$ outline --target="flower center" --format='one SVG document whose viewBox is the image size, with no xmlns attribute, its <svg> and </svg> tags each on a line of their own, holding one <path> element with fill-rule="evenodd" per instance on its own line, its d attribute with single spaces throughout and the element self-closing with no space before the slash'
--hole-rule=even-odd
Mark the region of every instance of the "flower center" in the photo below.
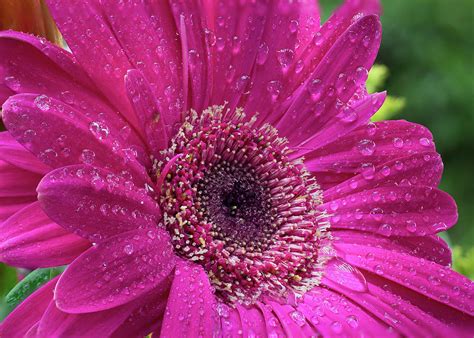
<svg viewBox="0 0 474 338">
<path fill-rule="evenodd" d="M 201 204 L 204 212 L 204 219 L 213 225 L 212 237 L 223 242 L 233 250 L 244 247 L 249 252 L 260 251 L 268 246 L 278 226 L 274 223 L 276 211 L 272 209 L 270 190 L 255 178 L 255 174 L 250 168 L 243 168 L 237 163 L 224 161 L 209 171 L 206 175 L 197 185 L 198 200 Z"/>
<path fill-rule="evenodd" d="M 245 121 L 245 115 L 240 111 L 224 112 L 223 107 L 212 107 L 203 112 L 199 117 L 195 112 L 188 117 L 172 142 L 172 146 L 163 153 L 165 164 L 157 164 L 160 171 L 159 186 L 161 190 L 160 204 L 163 212 L 165 226 L 170 233 L 176 253 L 203 266 L 207 272 L 218 296 L 229 303 L 238 302 L 253 303 L 262 293 L 285 297 L 290 291 L 301 293 L 319 283 L 324 257 L 322 250 L 326 247 L 327 223 L 323 214 L 316 209 L 321 202 L 321 191 L 315 181 L 305 169 L 303 163 L 289 158 L 290 151 L 285 139 L 278 137 L 277 130 L 267 124 L 255 129 L 255 120 Z"/>
</svg>

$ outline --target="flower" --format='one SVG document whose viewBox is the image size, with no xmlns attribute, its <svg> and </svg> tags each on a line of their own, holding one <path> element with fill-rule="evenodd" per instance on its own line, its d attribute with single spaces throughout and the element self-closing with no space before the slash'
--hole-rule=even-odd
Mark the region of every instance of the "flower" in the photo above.
<svg viewBox="0 0 474 338">
<path fill-rule="evenodd" d="M 311 1 L 249 2 L 180 1 L 160 2 L 69 2 L 50 0 L 49 7 L 72 53 L 33 37 L 15 32 L 1 32 L 3 119 L 10 134 L 2 134 L 2 168 L 5 202 L 2 206 L 0 257 L 6 263 L 29 268 L 69 264 L 64 273 L 32 294 L 2 324 L 3 336 L 144 336 L 152 332 L 167 337 L 210 336 L 390 336 L 468 336 L 472 329 L 472 282 L 451 270 L 449 247 L 435 234 L 452 226 L 457 220 L 456 205 L 449 195 L 437 189 L 443 165 L 427 128 L 404 121 L 368 122 L 384 101 L 385 93 L 367 94 L 364 85 L 380 44 L 379 5 L 374 1 L 348 1 L 320 28 L 318 7 Z"/>
</svg>

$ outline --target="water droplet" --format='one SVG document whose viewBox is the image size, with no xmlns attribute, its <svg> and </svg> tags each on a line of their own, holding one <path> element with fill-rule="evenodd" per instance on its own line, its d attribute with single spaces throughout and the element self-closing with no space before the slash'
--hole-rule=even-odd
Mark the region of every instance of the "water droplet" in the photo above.
<svg viewBox="0 0 474 338">
<path fill-rule="evenodd" d="M 308 85 L 307 89 L 310 95 L 311 95 L 311 99 L 315 102 L 319 100 L 321 98 L 322 92 L 322 83 L 320 79 L 313 79 Z"/>
<path fill-rule="evenodd" d="M 420 138 L 419 141 L 420 145 L 421 145 L 425 147 L 429 147 L 431 145 L 431 141 L 427 138 Z"/>
<path fill-rule="evenodd" d="M 415 233 L 417 229 L 417 223 L 412 220 L 407 220 L 406 223 L 406 228 L 408 232 Z"/>
<path fill-rule="evenodd" d="M 350 315 L 346 317 L 346 321 L 349 326 L 353 328 L 357 328 L 359 324 L 358 319 L 357 317 L 353 315 Z"/>
<path fill-rule="evenodd" d="M 329 263 L 326 268 L 326 277 L 331 280 L 340 285 L 348 289 L 359 292 L 363 292 L 367 290 L 367 283 L 365 278 L 361 272 L 356 268 L 338 258 L 333 258 Z"/>
<path fill-rule="evenodd" d="M 277 52 L 277 58 L 282 68 L 283 72 L 287 72 L 292 62 L 293 62 L 294 54 L 293 50 L 289 49 L 282 49 L 278 51 Z"/>
<path fill-rule="evenodd" d="M 134 250 L 134 248 L 132 244 L 126 244 L 123 249 L 124 253 L 128 255 L 129 255 L 133 254 Z"/>
<path fill-rule="evenodd" d="M 277 99 L 279 95 L 282 88 L 282 86 L 281 82 L 277 81 L 270 81 L 267 86 L 267 90 L 270 94 L 273 102 L 275 102 Z"/>
<path fill-rule="evenodd" d="M 299 24 L 298 20 L 291 20 L 289 27 L 291 33 L 296 33 L 298 29 Z"/>
<path fill-rule="evenodd" d="M 379 233 L 385 236 L 390 236 L 392 232 L 392 226 L 389 224 L 382 224 L 379 228 Z"/>
<path fill-rule="evenodd" d="M 441 282 L 439 278 L 433 275 L 431 275 L 428 277 L 428 281 L 433 285 L 437 286 L 441 284 Z"/>
<path fill-rule="evenodd" d="M 404 141 L 400 138 L 397 137 L 393 139 L 392 144 L 393 142 L 394 147 L 398 148 L 402 148 L 404 145 Z"/>
<path fill-rule="evenodd" d="M 81 154 L 81 159 L 83 163 L 87 164 L 91 164 L 94 162 L 95 158 L 95 154 L 92 150 L 88 149 L 84 149 Z"/>
<path fill-rule="evenodd" d="M 306 323 L 306 319 L 303 313 L 297 310 L 290 313 L 290 316 L 296 324 L 300 326 L 304 326 Z"/>
<path fill-rule="evenodd" d="M 362 176 L 367 180 L 371 180 L 374 178 L 375 172 L 375 166 L 371 163 L 366 163 L 362 165 L 361 172 Z"/>
<path fill-rule="evenodd" d="M 49 110 L 51 106 L 51 100 L 48 96 L 44 95 L 40 95 L 36 97 L 35 101 L 34 101 L 36 106 L 42 111 L 44 111 L 44 112 Z"/>
<path fill-rule="evenodd" d="M 437 222 L 438 223 L 434 223 L 432 226 L 436 232 L 444 231 L 448 228 L 447 227 L 446 223 L 442 222 Z"/>
<path fill-rule="evenodd" d="M 269 48 L 267 44 L 264 42 L 259 46 L 256 59 L 257 64 L 262 65 L 267 61 L 269 52 Z"/>
<path fill-rule="evenodd" d="M 364 84 L 368 77 L 368 70 L 364 67 L 358 67 L 356 70 L 354 79 L 357 85 L 359 86 Z"/>
<path fill-rule="evenodd" d="M 358 119 L 358 115 L 356 111 L 351 107 L 347 105 L 346 104 L 339 115 L 338 113 L 338 116 L 342 122 L 351 123 L 357 120 Z"/>
<path fill-rule="evenodd" d="M 365 156 L 369 156 L 373 154 L 375 150 L 376 144 L 371 140 L 365 139 L 358 142 L 357 148 L 362 155 Z"/>
<path fill-rule="evenodd" d="M 332 328 L 333 332 L 337 333 L 341 333 L 342 331 L 342 324 L 338 321 L 334 321 L 331 325 L 331 330 Z"/>
<path fill-rule="evenodd" d="M 205 37 L 207 42 L 210 47 L 214 46 L 216 43 L 216 37 L 214 33 L 210 30 L 209 29 L 205 29 L 204 31 L 205 33 Z"/>
<path fill-rule="evenodd" d="M 24 130 L 23 137 L 23 141 L 27 143 L 32 142 L 35 136 L 36 136 L 36 132 L 33 130 L 29 129 L 25 131 Z"/>
<path fill-rule="evenodd" d="M 382 167 L 381 171 L 382 175 L 386 177 L 390 175 L 391 171 L 390 167 L 386 166 L 385 166 L 383 167 Z"/>
<path fill-rule="evenodd" d="M 100 140 L 104 140 L 108 136 L 110 132 L 108 127 L 104 124 L 101 122 L 94 121 L 89 124 L 89 129 L 94 136 L 98 139 Z"/>
</svg>

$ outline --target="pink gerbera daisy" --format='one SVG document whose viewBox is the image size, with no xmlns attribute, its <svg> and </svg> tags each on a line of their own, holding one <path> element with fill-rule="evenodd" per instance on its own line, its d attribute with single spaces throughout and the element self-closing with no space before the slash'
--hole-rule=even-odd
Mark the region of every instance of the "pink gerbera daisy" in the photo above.
<svg viewBox="0 0 474 338">
<path fill-rule="evenodd" d="M 0 32 L 0 91 L 3 119 L 9 133 L 1 133 L 0 260 L 11 265 L 30 268 L 68 265 L 63 274 L 47 283 L 16 308 L 2 324 L 2 336 L 117 336 L 210 337 L 401 336 L 468 336 L 474 331 L 472 282 L 450 269 L 450 250 L 436 234 L 452 226 L 457 220 L 456 204 L 449 195 L 437 189 L 443 166 L 428 129 L 405 121 L 368 122 L 384 101 L 385 93 L 368 94 L 364 85 L 380 45 L 381 35 L 377 1 L 346 1 L 322 27 L 315 1 L 48 1 L 49 8 L 72 53 L 40 39 L 13 31 Z"/>
</svg>

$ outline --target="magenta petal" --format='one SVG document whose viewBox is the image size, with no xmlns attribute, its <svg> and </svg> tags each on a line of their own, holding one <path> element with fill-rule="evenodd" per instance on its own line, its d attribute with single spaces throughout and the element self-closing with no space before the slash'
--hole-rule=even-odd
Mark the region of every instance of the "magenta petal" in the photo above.
<svg viewBox="0 0 474 338">
<path fill-rule="evenodd" d="M 242 324 L 239 312 L 235 309 L 224 303 L 218 302 L 217 307 L 218 317 L 220 321 L 221 336 L 225 337 L 240 338 L 242 334 Z"/>
<path fill-rule="evenodd" d="M 21 196 L 19 197 L 0 197 L 0 222 L 2 222 L 20 210 L 32 203 L 36 202 L 36 196 Z"/>
<path fill-rule="evenodd" d="M 319 207 L 331 215 L 331 227 L 338 229 L 353 229 L 378 233 L 384 236 L 423 236 L 427 234 L 434 234 L 446 230 L 455 224 L 457 220 L 457 207 L 451 196 L 444 192 L 432 187 L 414 186 L 394 186 L 390 187 L 380 187 L 359 192 L 324 203 Z"/>
<path fill-rule="evenodd" d="M 383 277 L 413 290 L 421 294 L 464 312 L 472 315 L 474 311 L 472 307 L 473 291 L 472 282 L 465 277 L 453 271 L 450 267 L 442 266 L 431 261 L 427 261 L 410 255 L 402 254 L 396 251 L 390 250 L 390 247 L 386 248 L 375 247 L 366 245 L 339 243 L 338 246 L 344 254 L 344 259 L 351 264 L 364 270 L 370 271 Z"/>
<path fill-rule="evenodd" d="M 0 337 L 23 338 L 28 331 L 37 324 L 43 315 L 44 312 L 53 298 L 53 291 L 59 277 L 56 277 L 43 286 L 32 294 L 24 301 L 17 306 L 14 311 L 9 314 L 7 318 L 5 318 L 0 327 Z"/>
<path fill-rule="evenodd" d="M 294 94 L 291 104 L 284 115 L 275 126 L 281 131 L 281 135 L 288 138 L 292 146 L 299 145 L 312 139 L 319 139 L 317 144 L 321 146 L 330 142 L 326 138 L 339 134 L 345 129 L 354 129 L 362 121 L 366 122 L 370 117 L 356 110 L 359 100 L 349 101 L 363 84 L 360 73 L 366 73 L 372 65 L 380 45 L 381 33 L 381 27 L 378 17 L 372 15 L 364 17 L 356 22 L 340 37 L 315 70 Z M 363 110 L 376 113 L 369 108 L 375 107 L 379 108 L 381 104 L 381 98 L 373 97 L 374 101 L 366 103 L 367 107 Z M 323 143 L 320 135 L 321 131 L 325 131 L 325 138 Z M 331 142 L 336 138 L 331 137 Z"/>
<path fill-rule="evenodd" d="M 365 190 L 385 186 L 422 186 L 437 187 L 440 180 L 443 168 L 440 155 L 434 152 L 424 152 L 413 155 L 394 159 L 373 167 L 371 162 L 360 163 L 358 168 L 353 171 L 360 173 L 329 189 L 324 191 L 325 201 L 329 201 Z M 338 175 L 335 172 L 333 176 Z M 320 176 L 316 173 L 316 177 Z"/>
<path fill-rule="evenodd" d="M 260 45 L 263 52 L 268 53 L 265 48 L 269 46 L 261 41 L 265 26 L 266 14 L 270 7 L 269 3 L 264 3 L 225 1 L 216 6 L 216 2 L 205 2 L 204 10 L 209 28 L 206 32 L 205 38 L 210 50 L 212 64 L 210 69 L 213 81 L 211 85 L 211 104 L 220 105 L 224 102 L 229 102 L 229 107 L 234 108 L 239 104 L 242 94 L 247 91 L 251 83 L 252 70 Z M 222 19 L 226 17 L 224 26 Z M 261 55 L 267 59 L 269 55 Z"/>
<path fill-rule="evenodd" d="M 5 125 L 13 136 L 44 163 L 52 167 L 59 167 L 78 163 L 92 164 L 108 168 L 112 168 L 117 171 L 128 170 L 136 183 L 142 184 L 146 182 L 146 171 L 137 159 L 140 155 L 143 159 L 142 150 L 127 144 L 123 145 L 120 141 L 119 135 L 113 134 L 113 130 L 105 123 L 95 121 L 69 106 L 48 96 L 29 94 L 18 94 L 8 99 L 3 106 L 3 114 Z"/>
<path fill-rule="evenodd" d="M 153 90 L 153 95 L 158 99 L 159 111 L 168 126 L 173 126 L 181 117 L 180 113 L 188 108 L 183 106 L 183 95 L 181 71 L 181 52 L 175 23 L 173 18 L 170 4 L 166 1 L 136 2 L 119 2 L 106 0 L 100 8 L 98 20 L 110 28 L 111 34 L 94 25 L 87 27 L 93 30 L 96 38 L 105 39 L 113 43 L 97 46 L 113 54 L 115 50 L 127 58 L 131 66 L 124 69 L 122 62 L 114 63 L 112 73 L 119 81 L 126 75 L 128 70 L 134 68 L 139 69 Z M 82 41 L 79 47 L 80 62 L 88 62 L 88 57 L 95 51 L 89 49 Z M 101 83 L 100 87 L 107 91 L 117 91 L 122 92 L 122 84 L 112 86 L 101 78 Z M 99 73 L 92 76 L 95 81 L 104 75 L 112 76 L 104 69 Z M 68 37 L 77 41 L 77 32 L 71 30 Z M 99 64 L 95 66 L 85 65 L 85 69 L 99 68 Z M 67 6 L 62 5 L 61 12 L 67 10 Z M 74 25 L 69 22 L 62 27 Z"/>
<path fill-rule="evenodd" d="M 19 168 L 38 174 L 45 174 L 52 169 L 41 162 L 32 154 L 27 150 L 10 135 L 10 133 L 5 131 L 6 132 L 0 132 L 0 151 L 3 161 L 7 162 Z"/>
<path fill-rule="evenodd" d="M 131 310 L 127 305 L 108 310 L 91 313 L 81 314 L 68 314 L 57 309 L 55 301 L 51 301 L 40 322 L 38 328 L 38 337 L 87 337 L 89 338 L 110 336 L 127 318 Z"/>
<path fill-rule="evenodd" d="M 267 337 L 267 331 L 265 318 L 260 308 L 256 305 L 248 306 L 237 305 L 234 311 L 238 311 L 238 312 L 242 326 L 242 335 L 245 337 Z"/>
<path fill-rule="evenodd" d="M 171 9 L 174 16 L 177 31 L 181 38 L 181 43 L 183 71 L 183 81 L 185 100 L 189 97 L 191 101 L 185 105 L 186 109 L 191 108 L 197 111 L 207 108 L 209 101 L 209 92 L 207 88 L 208 83 L 212 83 L 208 50 L 205 39 L 205 32 L 206 24 L 204 16 L 200 13 L 200 4 L 196 1 L 171 1 Z M 190 93 L 187 92 L 187 87 L 189 83 Z"/>
<path fill-rule="evenodd" d="M 449 336 L 464 337 L 466 332 L 468 332 L 474 325 L 469 316 L 423 296 L 383 278 L 369 273 L 366 276 L 369 291 L 365 293 L 355 292 L 349 289 L 343 288 L 333 282 L 323 279 L 323 284 L 340 293 L 356 303 L 374 317 L 384 322 L 391 327 L 395 333 L 407 336 L 431 336 L 433 332 L 438 332 L 440 337 Z"/>
<path fill-rule="evenodd" d="M 76 259 L 66 270 L 58 282 L 55 292 L 55 298 L 58 309 L 70 313 L 89 313 L 109 309 L 130 302 L 151 290 L 161 283 L 171 272 L 175 264 L 175 258 L 170 242 L 169 235 L 163 230 L 157 228 L 152 230 L 137 230 L 124 233 L 110 238 L 89 249 Z"/>
<path fill-rule="evenodd" d="M 125 74 L 128 69 L 134 68 L 108 22 L 98 4 L 90 0 L 71 3 L 55 0 L 49 0 L 47 3 L 55 21 L 78 62 L 88 74 L 99 90 L 109 98 L 132 126 L 137 127 L 138 125 L 136 118 L 128 102 L 123 81 Z"/>
<path fill-rule="evenodd" d="M 0 197 L 29 196 L 36 196 L 36 187 L 42 177 L 41 175 L 35 174 L 29 171 L 24 170 L 10 164 L 10 163 L 0 160 Z"/>
<path fill-rule="evenodd" d="M 316 34 L 311 44 L 308 44 L 302 52 L 298 62 L 304 66 L 299 74 L 295 74 L 292 80 L 292 84 L 298 85 L 302 80 L 306 79 L 309 75 L 321 61 L 328 51 L 342 34 L 346 31 L 349 26 L 353 24 L 354 20 L 370 14 L 381 15 L 381 6 L 379 0 L 345 0 L 342 5 L 338 8 L 324 24 Z"/>
<path fill-rule="evenodd" d="M 216 310 L 216 300 L 211 288 L 208 275 L 200 265 L 181 260 L 176 263 L 174 277 L 161 330 L 161 337 L 187 337 L 194 336 L 213 337 L 218 331 L 218 322 Z"/>
<path fill-rule="evenodd" d="M 371 337 L 384 337 L 397 336 L 397 334 L 389 330 L 389 326 L 381 322 L 369 312 L 339 293 L 328 289 L 324 287 L 319 286 L 314 288 L 305 295 L 302 302 L 298 304 L 297 308 L 317 330 L 321 335 L 330 337 L 334 334 L 360 337 L 366 336 Z"/>
<path fill-rule="evenodd" d="M 368 245 L 376 247 L 390 247 L 392 251 L 410 255 L 431 261 L 446 266 L 451 265 L 451 251 L 445 242 L 439 237 L 435 235 L 430 236 L 412 237 L 399 237 L 393 236 L 388 238 L 385 236 L 364 232 L 348 230 L 335 229 L 331 232 L 334 237 L 334 247 L 339 248 L 339 243 L 345 244 L 364 245 Z"/>
<path fill-rule="evenodd" d="M 54 79 L 63 79 L 63 85 L 78 86 L 91 87 L 92 84 L 84 71 L 77 63 L 71 53 L 45 39 L 42 39 L 30 34 L 10 30 L 0 32 L 0 54 L 2 54 L 2 64 L 5 78 L 5 85 L 16 93 L 36 92 L 40 89 L 52 92 L 58 88 L 51 85 Z M 29 72 L 21 71 L 21 65 L 27 63 L 29 67 Z M 75 83 L 68 83 L 67 77 L 76 79 Z"/>
<path fill-rule="evenodd" d="M 113 334 L 112 338 L 133 337 L 143 337 L 161 328 L 163 318 L 172 281 L 172 273 L 166 278 L 150 292 L 141 296 L 136 302 L 139 305 Z"/>
<path fill-rule="evenodd" d="M 27 206 L 10 217 L 0 225 L 0 260 L 8 264 L 26 268 L 49 267 L 67 264 L 73 260 L 90 246 L 90 242 L 79 237 L 65 230 L 61 227 L 50 220 L 41 209 L 37 201 Z"/>
<path fill-rule="evenodd" d="M 271 308 L 273 312 L 278 319 L 287 336 L 304 337 L 309 337 L 313 335 L 317 335 L 318 331 L 308 322 L 304 314 L 299 311 L 294 307 L 286 304 L 284 305 L 276 302 L 270 301 L 266 302 Z"/>
<path fill-rule="evenodd" d="M 10 31 L 0 32 L 0 53 L 2 57 L 0 64 L 3 68 L 5 78 L 4 82 L 15 93 L 31 93 L 44 95 L 63 102 L 78 111 L 89 116 L 96 121 L 102 120 L 106 114 L 106 121 L 110 128 L 120 129 L 126 127 L 130 132 L 128 136 L 129 142 L 138 145 L 142 144 L 137 137 L 135 131 L 131 130 L 121 116 L 111 104 L 97 92 L 97 88 L 93 85 L 89 78 L 70 53 L 49 42 L 27 34 Z M 28 72 L 24 68 L 24 64 L 28 65 Z"/>
<path fill-rule="evenodd" d="M 285 337 L 285 332 L 282 325 L 273 311 L 271 305 L 267 305 L 259 302 L 255 305 L 259 308 L 263 315 L 265 320 L 267 335 L 270 337 Z"/>
<path fill-rule="evenodd" d="M 413 155 L 424 153 L 434 153 L 435 149 L 431 134 L 425 127 L 404 121 L 386 121 L 369 124 L 361 127 L 321 148 L 316 145 L 318 149 L 305 154 L 305 163 L 310 171 L 314 173 L 323 186 L 331 187 L 335 183 L 341 182 L 347 178 L 362 172 L 363 164 L 369 163 L 376 166 Z M 438 159 L 437 167 L 433 164 L 433 173 L 426 178 L 426 183 L 419 182 L 423 185 L 437 185 L 436 181 L 440 178 L 442 166 L 440 159 Z M 392 176 L 397 172 L 399 177 L 408 168 L 399 167 L 391 172 Z M 382 173 L 386 176 L 391 173 L 386 170 Z M 423 162 L 408 166 L 417 167 Z M 428 162 L 432 162 L 437 159 L 433 158 Z M 429 163 L 425 163 L 425 169 Z"/>
<path fill-rule="evenodd" d="M 150 151 L 156 158 L 160 158 L 160 151 L 167 149 L 171 131 L 174 125 L 166 124 L 169 121 L 164 121 L 164 117 L 160 112 L 162 111 L 155 97 L 147 80 L 139 70 L 129 70 L 125 78 L 125 83 L 128 96 L 138 118 L 139 123 L 145 134 Z"/>
<path fill-rule="evenodd" d="M 48 216 L 66 229 L 90 240 L 96 242 L 119 233 L 140 228 L 154 228 L 160 218 L 160 210 L 154 199 L 149 196 L 144 188 L 140 189 L 134 186 L 132 182 L 121 176 L 102 169 L 86 166 L 71 166 L 57 169 L 45 176 L 38 187 L 38 200 Z"/>
<path fill-rule="evenodd" d="M 234 53 L 234 63 L 238 66 L 234 70 L 233 65 L 226 70 L 227 81 L 232 83 L 234 92 L 239 90 L 239 87 L 246 86 L 241 90 L 248 93 L 244 107 L 245 111 L 252 113 L 258 112 L 259 121 L 264 122 L 274 106 L 289 76 L 289 72 L 295 61 L 295 47 L 299 27 L 295 27 L 295 21 L 298 21 L 303 10 L 310 9 L 301 2 L 274 2 L 262 3 L 258 2 L 253 4 L 253 8 L 245 8 L 255 13 L 250 14 L 244 14 L 242 21 L 251 18 L 255 21 L 249 24 L 245 21 L 239 22 L 242 31 L 238 36 L 239 40 L 235 42 L 233 37 L 229 37 L 228 46 Z M 246 68 L 252 60 L 253 69 Z M 263 15 L 253 18 L 256 13 Z M 308 12 L 303 15 L 312 15 Z M 230 79 L 229 75 L 233 75 Z"/>
</svg>

